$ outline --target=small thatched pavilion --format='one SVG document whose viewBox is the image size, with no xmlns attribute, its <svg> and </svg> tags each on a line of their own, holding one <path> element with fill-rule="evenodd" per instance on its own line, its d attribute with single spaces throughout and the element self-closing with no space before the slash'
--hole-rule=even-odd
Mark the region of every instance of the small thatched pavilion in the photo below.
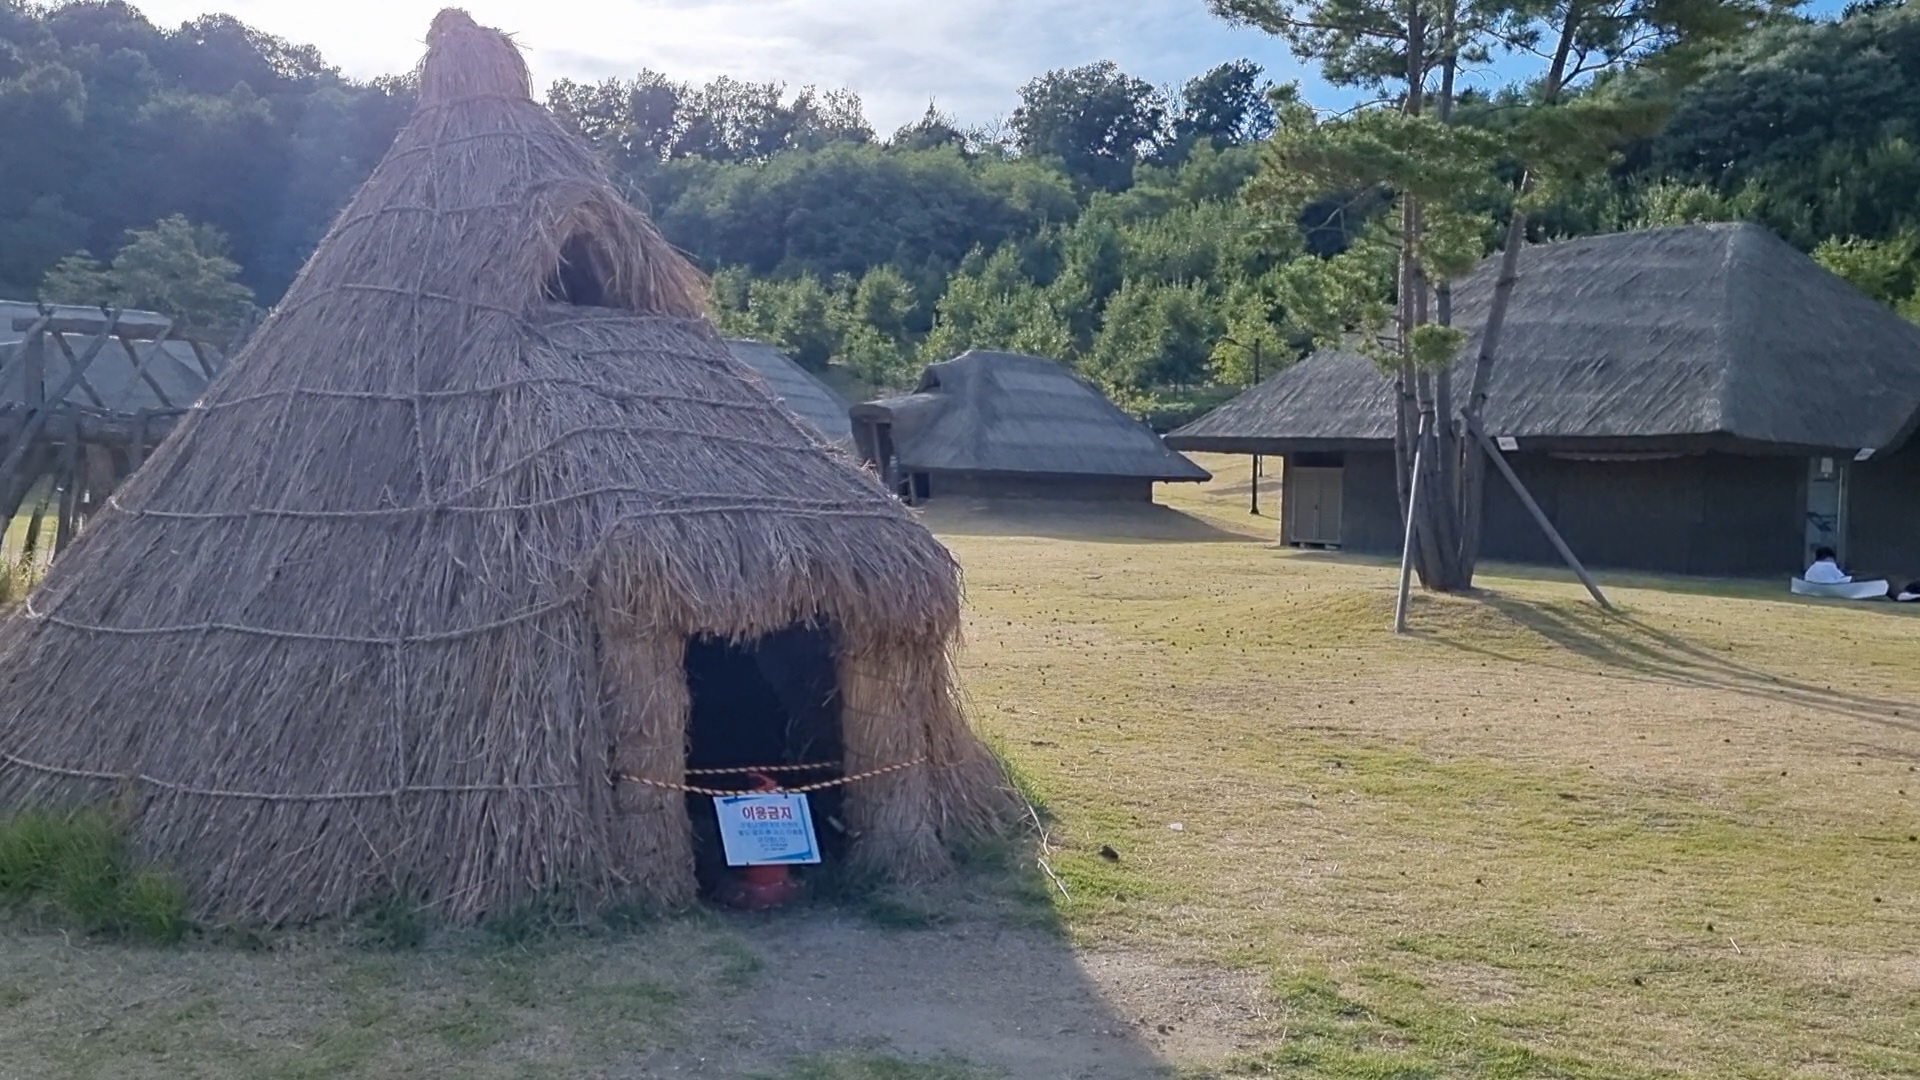
<svg viewBox="0 0 1920 1080">
<path fill-rule="evenodd" d="M 913 393 L 854 406 L 850 412 L 854 442 L 860 456 L 883 474 L 892 489 L 912 503 L 947 496 L 1094 501 L 1152 502 L 1156 482 L 1205 482 L 1211 474 L 1168 446 L 1152 429 L 1123 412 L 1094 387 L 1055 361 L 1033 356 L 971 349 L 957 357 L 927 366 Z"/>
<path fill-rule="evenodd" d="M 138 848 L 182 874 L 200 914 L 280 923 L 337 914 L 397 892 L 462 922 L 541 896 L 683 904 L 696 896 L 696 831 L 682 783 L 740 787 L 689 769 L 830 762 L 839 777 L 890 770 L 844 788 L 845 858 L 905 880 L 940 872 L 951 841 L 994 822 L 1005 793 L 995 764 L 966 728 L 951 689 L 948 654 L 959 621 L 959 575 L 948 553 L 870 478 L 823 449 L 737 360 L 703 318 L 702 282 L 606 180 L 598 162 L 531 99 L 527 67 L 507 37 L 451 10 L 435 19 L 421 75 L 421 108 L 249 345 L 0 632 L 0 808 L 115 802 L 129 807 Z"/>
</svg>

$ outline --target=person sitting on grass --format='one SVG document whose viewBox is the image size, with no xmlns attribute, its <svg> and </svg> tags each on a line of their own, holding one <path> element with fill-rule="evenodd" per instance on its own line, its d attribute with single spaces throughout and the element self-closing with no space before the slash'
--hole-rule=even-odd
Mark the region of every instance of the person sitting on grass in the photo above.
<svg viewBox="0 0 1920 1080">
<path fill-rule="evenodd" d="M 1814 562 L 1810 565 L 1802 579 L 1811 584 L 1827 584 L 1832 585 L 1849 584 L 1854 580 L 1837 564 L 1837 555 L 1833 548 L 1823 546 L 1816 549 Z"/>
</svg>

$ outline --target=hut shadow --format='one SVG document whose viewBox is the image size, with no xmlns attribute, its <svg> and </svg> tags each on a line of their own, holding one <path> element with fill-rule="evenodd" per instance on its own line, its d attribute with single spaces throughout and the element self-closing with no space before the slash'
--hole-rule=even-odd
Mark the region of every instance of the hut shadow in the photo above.
<svg viewBox="0 0 1920 1080">
<path fill-rule="evenodd" d="M 1169 1059 L 1149 1043 L 1177 1022 L 1151 1013 L 1131 1015 L 1111 997 L 1113 983 L 1131 981 L 1137 972 L 1095 971 L 1102 957 L 1081 957 L 1059 933 L 990 921 L 969 921 L 918 929 L 889 929 L 846 912 L 815 910 L 757 922 L 743 928 L 745 943 L 772 978 L 763 978 L 736 1004 L 751 1017 L 752 1056 L 798 1058 L 856 1051 L 912 1060 L 961 1062 L 994 1075 L 1132 1079 L 1162 1078 L 1170 1073 Z"/>
<path fill-rule="evenodd" d="M 1590 605 L 1563 608 L 1531 602 L 1485 589 L 1479 599 L 1501 616 L 1564 651 L 1601 665 L 1610 676 L 1651 684 L 1721 690 L 1757 700 L 1775 702 L 1908 732 L 1920 732 L 1920 707 L 1912 702 L 1874 696 L 1776 674 L 1704 647 L 1627 613 L 1609 613 Z M 1539 658 L 1511 655 L 1489 647 L 1439 635 L 1428 635 L 1431 640 L 1459 651 L 1518 664 L 1543 666 Z M 1544 664 L 1573 671 L 1570 665 Z"/>
<path fill-rule="evenodd" d="M 954 498 L 929 502 L 921 512 L 923 520 L 936 534 L 991 537 L 1016 536 L 1117 544 L 1243 542 L 1254 539 L 1247 534 L 1230 531 L 1191 514 L 1160 504 L 1110 504 Z"/>
</svg>

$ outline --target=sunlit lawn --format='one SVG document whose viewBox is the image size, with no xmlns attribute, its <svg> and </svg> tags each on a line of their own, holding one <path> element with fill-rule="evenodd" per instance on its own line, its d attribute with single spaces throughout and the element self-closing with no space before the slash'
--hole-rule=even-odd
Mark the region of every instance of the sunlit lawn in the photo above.
<svg viewBox="0 0 1920 1080">
<path fill-rule="evenodd" d="M 1119 522 L 1087 515 L 1076 539 L 949 535 L 967 570 L 972 614 L 965 670 L 979 719 L 1054 813 L 1068 925 L 1083 947 L 1142 941 L 1223 967 L 1253 967 L 1272 980 L 1272 1048 L 1238 1063 L 1315 1075 L 1920 1075 L 1920 619 L 1889 604 L 1840 606 L 1791 601 L 1758 584 L 1610 582 L 1621 615 L 1605 616 L 1562 574 L 1491 575 L 1480 599 L 1416 599 L 1411 637 L 1389 635 L 1394 568 L 1238 541 L 1124 542 Z M 1168 499 L 1221 528 L 1266 537 L 1272 523 L 1245 512 L 1245 465 L 1217 458 L 1221 481 Z"/>
</svg>

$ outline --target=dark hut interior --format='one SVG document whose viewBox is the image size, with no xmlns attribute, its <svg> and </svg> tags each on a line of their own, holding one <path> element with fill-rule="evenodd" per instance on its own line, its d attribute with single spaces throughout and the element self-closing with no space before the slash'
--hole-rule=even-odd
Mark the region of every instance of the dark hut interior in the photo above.
<svg viewBox="0 0 1920 1080">
<path fill-rule="evenodd" d="M 800 786 L 841 776 L 843 706 L 835 672 L 836 642 L 829 627 L 800 624 L 745 642 L 698 636 L 687 641 L 685 663 L 690 699 L 687 769 L 695 784 L 727 789 L 751 787 L 750 767 L 772 765 L 797 770 L 771 777 L 784 786 Z M 696 870 L 703 892 L 713 893 L 727 871 L 711 796 L 688 794 L 688 814 L 694 824 Z M 811 792 L 807 800 L 824 861 L 835 861 L 845 848 L 841 788 Z"/>
</svg>

